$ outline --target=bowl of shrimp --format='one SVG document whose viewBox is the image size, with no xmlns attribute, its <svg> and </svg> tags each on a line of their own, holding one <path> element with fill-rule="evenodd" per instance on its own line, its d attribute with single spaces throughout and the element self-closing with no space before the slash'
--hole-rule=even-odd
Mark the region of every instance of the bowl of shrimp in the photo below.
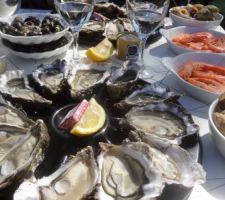
<svg viewBox="0 0 225 200">
<path fill-rule="evenodd" d="M 177 27 L 169 29 L 160 29 L 161 34 L 165 37 L 170 48 L 177 54 L 181 54 L 189 52 L 200 52 L 217 53 L 225 55 L 225 33 L 224 33 L 217 31 L 204 29 L 202 28 L 194 27 L 180 26 L 182 27 Z"/>
<path fill-rule="evenodd" d="M 179 55 L 175 57 L 166 57 L 162 59 L 163 65 L 173 74 L 176 79 L 177 83 L 191 96 L 207 104 L 211 103 L 216 99 L 217 99 L 219 95 L 225 92 L 225 56 L 219 54 L 203 53 L 195 53 L 187 53 Z"/>
</svg>

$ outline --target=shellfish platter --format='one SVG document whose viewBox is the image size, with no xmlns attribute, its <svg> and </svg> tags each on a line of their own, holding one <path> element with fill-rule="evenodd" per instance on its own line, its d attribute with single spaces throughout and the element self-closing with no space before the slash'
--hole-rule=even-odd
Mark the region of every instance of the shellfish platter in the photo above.
<svg viewBox="0 0 225 200">
<path fill-rule="evenodd" d="M 64 60 L 57 60 L 52 63 L 39 65 L 31 74 L 25 75 L 23 71 L 8 71 L 0 76 L 0 93 L 3 98 L 0 107 L 0 130 L 1 146 L 0 179 L 1 199 L 27 200 L 32 199 L 39 200 L 96 199 L 100 200 L 123 199 L 131 200 L 142 199 L 165 199 L 177 200 L 186 199 L 194 185 L 204 183 L 206 174 L 201 165 L 197 162 L 200 158 L 199 127 L 194 122 L 191 115 L 178 102 L 180 95 L 165 87 L 147 82 L 139 77 L 139 69 L 135 64 L 129 63 L 121 67 L 112 66 L 106 70 L 101 70 L 88 66 L 80 68 L 72 66 Z M 73 135 L 66 131 L 58 133 L 54 128 L 54 117 L 67 105 L 77 105 L 85 99 L 89 100 L 94 98 L 104 110 L 106 115 L 104 126 L 90 136 Z"/>
</svg>

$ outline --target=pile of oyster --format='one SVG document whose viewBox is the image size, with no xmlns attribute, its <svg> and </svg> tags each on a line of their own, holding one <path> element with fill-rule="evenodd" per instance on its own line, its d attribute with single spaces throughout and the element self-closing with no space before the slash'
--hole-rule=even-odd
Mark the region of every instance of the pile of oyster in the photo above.
<svg viewBox="0 0 225 200">
<path fill-rule="evenodd" d="M 0 137 L 2 142 L 0 143 L 1 155 L 0 170 L 1 174 L 0 189 L 4 189 L 16 184 L 13 200 L 52 200 L 87 199 L 105 200 L 120 199 L 134 200 L 139 199 L 154 199 L 160 197 L 163 193 L 164 189 L 173 184 L 175 188 L 179 187 L 190 188 L 197 184 L 202 184 L 205 180 L 205 173 L 201 165 L 196 162 L 185 148 L 191 148 L 197 144 L 199 127 L 194 123 L 190 114 L 178 103 L 179 95 L 164 87 L 147 82 L 139 78 L 138 66 L 131 64 L 121 67 L 112 66 L 106 70 L 89 66 L 80 68 L 69 65 L 63 60 L 56 60 L 55 62 L 38 66 L 31 74 L 27 75 L 20 71 L 11 71 L 0 76 L 0 91 L 6 103 L 0 105 Z M 84 143 L 85 139 L 81 140 L 75 137 L 76 143 L 72 141 L 74 136 L 67 140 L 53 132 L 50 128 L 45 126 L 53 112 L 58 108 L 69 103 L 79 102 L 84 98 L 88 99 L 94 96 L 104 107 L 109 119 L 108 128 L 98 138 L 94 136 Z M 59 145 L 63 149 L 60 155 L 54 148 L 51 156 L 48 155 L 54 140 L 58 141 L 56 149 L 60 150 Z M 44 165 L 50 169 L 37 177 L 37 172 Z M 54 155 L 59 164 L 46 164 Z M 48 131 L 50 135 L 50 143 L 47 151 L 49 141 Z M 68 153 L 67 149 L 75 149 Z M 29 118 L 37 120 L 36 122 Z"/>
<path fill-rule="evenodd" d="M 94 9 L 94 11 L 90 21 L 83 26 L 79 34 L 79 42 L 82 43 L 86 42 L 88 44 L 93 43 L 97 43 L 103 39 L 105 37 L 106 37 L 112 41 L 116 41 L 119 34 L 119 33 L 124 32 L 132 32 L 133 28 L 130 22 L 125 13 L 125 9 L 118 6 L 112 3 L 106 3 L 102 4 L 95 4 Z"/>
</svg>

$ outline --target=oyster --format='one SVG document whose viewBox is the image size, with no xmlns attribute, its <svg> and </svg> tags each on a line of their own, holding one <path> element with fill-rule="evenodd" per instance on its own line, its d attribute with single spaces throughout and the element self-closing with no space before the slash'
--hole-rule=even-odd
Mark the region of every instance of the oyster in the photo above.
<svg viewBox="0 0 225 200">
<path fill-rule="evenodd" d="M 16 181 L 20 180 L 25 177 L 28 172 L 34 170 L 41 159 L 42 159 L 43 153 L 48 144 L 49 138 L 45 124 L 42 121 L 38 120 L 35 125 L 31 127 L 29 131 L 19 129 L 14 127 L 14 128 L 6 126 L 0 127 L 1 133 L 0 141 L 1 139 L 0 148 L 1 152 L 0 153 L 0 189 L 2 189 Z"/>
<path fill-rule="evenodd" d="M 63 163 L 61 167 L 48 177 L 43 177 L 42 179 L 36 180 L 34 177 L 33 180 L 28 180 L 22 183 L 17 190 L 14 195 L 14 200 L 26 200 L 30 199 L 37 200 L 70 200 L 75 198 L 77 200 L 85 199 L 85 195 L 86 196 L 91 193 L 95 186 L 97 182 L 98 174 L 96 162 L 95 162 L 92 147 L 88 147 L 82 150 L 74 157 L 71 156 L 67 161 L 68 162 Z"/>
<path fill-rule="evenodd" d="M 85 98 L 89 98 L 93 95 L 95 91 L 101 87 L 105 82 L 108 77 L 109 77 L 109 73 L 107 72 L 96 69 L 92 69 L 88 67 L 86 68 L 79 69 L 75 69 L 69 74 L 68 78 L 68 82 L 70 87 L 71 95 L 74 99 L 80 100 Z"/>
<path fill-rule="evenodd" d="M 173 144 L 165 140 L 156 137 L 152 135 L 139 132 L 132 132 L 128 135 L 130 140 L 136 142 L 144 142 L 148 144 L 151 152 L 152 160 L 155 166 L 161 173 L 163 178 L 166 180 L 167 184 L 181 184 L 186 187 L 192 187 L 197 184 L 201 184 L 205 182 L 206 174 L 201 165 L 194 161 L 186 150 L 175 144 Z"/>
<path fill-rule="evenodd" d="M 100 13 L 102 15 L 110 19 L 116 19 L 120 17 L 126 17 L 125 9 L 122 8 L 113 3 L 106 3 L 102 4 L 96 3 L 98 4 L 95 4 L 94 8 L 94 12 Z"/>
<path fill-rule="evenodd" d="M 135 106 L 143 106 L 149 103 L 165 102 L 170 101 L 175 102 L 180 96 L 169 89 L 170 88 L 160 86 L 158 85 L 153 85 L 147 84 L 146 86 L 140 89 L 136 90 L 131 94 L 123 100 L 121 100 L 118 104 L 117 102 L 114 106 L 120 110 L 123 111 L 127 112 L 129 109 Z"/>
<path fill-rule="evenodd" d="M 144 86 L 144 85 L 148 83 L 144 81 L 139 79 L 138 76 L 139 69 L 138 66 L 134 65 L 130 66 L 127 68 L 121 68 L 111 67 L 111 75 L 109 79 L 108 79 L 106 83 L 107 85 L 107 92 L 111 100 L 115 102 L 116 101 L 118 101 L 127 96 L 136 89 Z"/>
<path fill-rule="evenodd" d="M 26 114 L 24 112 L 13 107 L 5 104 L 0 103 L 0 127 L 5 127 L 18 128 L 27 130 L 28 128 L 34 124 L 34 122 L 28 118 Z"/>
<path fill-rule="evenodd" d="M 89 44 L 90 46 L 90 42 L 93 43 L 97 44 L 99 42 L 104 39 L 103 35 L 105 28 L 105 22 L 97 21 L 90 21 L 84 25 L 79 33 L 79 42 L 81 42 L 83 44 Z"/>
<path fill-rule="evenodd" d="M 43 96 L 49 99 L 55 100 L 59 98 L 62 99 L 64 94 L 68 91 L 69 93 L 69 88 L 66 77 L 69 70 L 69 67 L 66 66 L 66 61 L 64 60 L 57 60 L 50 64 L 44 64 L 40 65 L 37 69 L 33 71 L 29 79 L 30 84 Z"/>
<path fill-rule="evenodd" d="M 22 106 L 25 111 L 30 112 L 34 112 L 51 106 L 52 102 L 44 98 L 37 93 L 31 88 L 29 86 L 28 81 L 25 76 L 24 77 L 23 71 L 17 70 L 19 71 L 8 71 L 4 73 L 4 74 L 0 76 L 0 92 L 3 97 L 7 100 L 11 102 L 12 104 Z"/>
<path fill-rule="evenodd" d="M 160 138 L 164 138 L 173 143 L 185 145 L 194 145 L 198 140 L 198 135 L 199 129 L 198 125 L 194 124 L 193 120 L 190 114 L 189 114 L 180 106 L 176 104 L 172 103 L 152 103 L 142 107 L 135 107 L 130 110 L 120 122 L 121 125 L 125 128 L 136 130 L 139 130 L 148 134 L 152 134 Z"/>
<path fill-rule="evenodd" d="M 95 195 L 95 199 L 103 200 L 120 199 L 127 199 L 131 200 L 136 199 L 148 199 L 159 196 L 161 194 L 164 187 L 164 182 L 163 182 L 159 173 L 155 168 L 149 155 L 149 148 L 147 144 L 140 142 L 135 143 L 129 143 L 120 145 L 116 145 L 104 143 L 100 144 L 102 151 L 98 158 L 98 162 L 99 166 L 100 174 L 99 184 L 96 191 Z"/>
<path fill-rule="evenodd" d="M 123 32 L 128 32 L 126 31 L 130 32 L 134 31 L 134 30 L 129 20 L 130 19 L 124 18 L 119 18 L 117 19 L 116 19 L 112 21 L 107 22 L 105 28 L 105 30 L 103 34 L 104 36 L 113 41 L 116 41 L 118 37 L 119 34 Z"/>
</svg>

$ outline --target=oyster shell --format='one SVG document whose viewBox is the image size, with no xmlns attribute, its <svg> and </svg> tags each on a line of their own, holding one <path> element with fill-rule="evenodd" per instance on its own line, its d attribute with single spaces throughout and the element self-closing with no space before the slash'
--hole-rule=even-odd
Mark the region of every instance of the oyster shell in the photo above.
<svg viewBox="0 0 225 200">
<path fill-rule="evenodd" d="M 30 112 L 38 111 L 39 110 L 44 109 L 51 106 L 52 102 L 44 98 L 37 93 L 32 89 L 29 86 L 28 81 L 25 76 L 24 77 L 23 71 L 18 70 L 16 71 L 8 71 L 1 75 L 0 78 L 0 92 L 3 97 L 7 100 L 11 102 L 12 104 L 22 106 L 25 111 Z"/>
<path fill-rule="evenodd" d="M 158 85 L 153 85 L 147 84 L 146 86 L 140 89 L 136 90 L 131 94 L 123 100 L 118 103 L 117 102 L 114 106 L 120 110 L 126 112 L 131 108 L 135 106 L 143 106 L 149 103 L 165 102 L 169 101 L 176 102 L 176 100 L 181 96 L 168 89 L 170 88 L 160 86 Z"/>
<path fill-rule="evenodd" d="M 79 100 L 86 98 L 90 98 L 94 93 L 97 89 L 98 89 L 104 84 L 106 80 L 109 76 L 109 73 L 107 72 L 96 69 L 92 69 L 88 67 L 80 69 L 75 69 L 72 71 L 71 72 L 68 77 L 68 81 L 70 88 L 71 95 L 74 99 Z"/>
<path fill-rule="evenodd" d="M 160 138 L 164 138 L 171 142 L 176 144 L 189 145 L 194 145 L 198 140 L 198 135 L 199 129 L 198 125 L 194 124 L 193 120 L 190 114 L 189 114 L 180 106 L 176 104 L 172 103 L 152 103 L 142 107 L 135 107 L 130 110 L 120 122 L 120 123 L 125 129 L 139 130 L 148 134 L 152 134 Z"/>
<path fill-rule="evenodd" d="M 175 144 L 173 144 L 165 140 L 156 137 L 152 135 L 139 132 L 132 132 L 128 135 L 130 140 L 136 142 L 143 142 L 147 143 L 150 147 L 151 154 L 153 163 L 154 163 L 156 168 L 161 172 L 163 178 L 166 180 L 167 184 L 181 184 L 186 187 L 192 187 L 197 184 L 201 184 L 205 182 L 206 178 L 206 174 L 201 165 L 194 161 L 186 150 Z"/>
<path fill-rule="evenodd" d="M 83 44 L 89 44 L 89 46 L 91 41 L 91 45 L 93 43 L 97 43 L 104 39 L 103 35 L 105 28 L 105 22 L 97 21 L 90 21 L 84 25 L 79 33 L 79 42 L 81 42 Z"/>
<path fill-rule="evenodd" d="M 14 195 L 14 200 L 26 200 L 30 199 L 37 200 L 70 200 L 75 198 L 77 200 L 85 199 L 85 196 L 91 193 L 95 186 L 97 182 L 98 174 L 96 162 L 95 162 L 92 147 L 88 147 L 80 151 L 75 157 L 70 157 L 67 162 L 63 163 L 61 167 L 48 177 L 43 177 L 42 179 L 36 180 L 34 177 L 33 180 L 28 180 L 22 183 L 17 190 Z"/>
<path fill-rule="evenodd" d="M 30 84 L 43 96 L 49 99 L 55 100 L 59 98 L 62 99 L 64 94 L 64 93 L 69 92 L 69 88 L 66 77 L 69 70 L 69 66 L 68 68 L 65 60 L 57 60 L 50 64 L 41 64 L 37 69 L 33 71 L 29 79 Z"/>
<path fill-rule="evenodd" d="M 116 19 L 120 17 L 126 17 L 125 9 L 122 8 L 113 3 L 103 3 L 105 4 L 96 3 L 94 7 L 94 12 L 100 13 L 102 15 L 110 19 Z"/>
<path fill-rule="evenodd" d="M 139 70 L 138 66 L 134 65 L 130 65 L 130 66 L 125 69 L 126 68 L 120 68 L 112 67 L 111 70 L 111 75 L 109 79 L 108 79 L 106 83 L 107 87 L 107 92 L 111 100 L 115 102 L 118 101 L 127 96 L 131 93 L 138 88 L 143 87 L 143 86 L 148 83 L 138 78 L 139 74 Z"/>
<path fill-rule="evenodd" d="M 99 184 L 97 188 L 97 192 L 95 194 L 95 199 L 103 200 L 120 199 L 130 199 L 128 200 L 137 199 L 148 199 L 159 196 L 161 194 L 164 187 L 164 182 L 163 182 L 159 173 L 155 168 L 149 155 L 149 146 L 141 142 L 135 143 L 129 143 L 120 145 L 116 145 L 104 143 L 100 144 L 102 151 L 98 157 L 98 161 L 100 173 Z"/>
<path fill-rule="evenodd" d="M 130 19 L 124 18 L 118 18 L 112 21 L 107 22 L 105 28 L 105 30 L 103 34 L 104 36 L 113 41 L 116 41 L 118 37 L 119 34 L 123 32 L 128 32 L 126 31 L 130 32 L 134 31 L 134 30 L 129 20 Z"/>
<path fill-rule="evenodd" d="M 45 124 L 39 119 L 35 124 L 29 131 L 19 129 L 14 127 L 15 128 L 4 126 L 6 127 L 1 127 L 0 160 L 0 189 L 2 189 L 16 181 L 23 179 L 29 171 L 33 171 L 36 167 L 40 160 L 42 159 L 43 153 L 48 144 L 49 138 Z"/>
<path fill-rule="evenodd" d="M 34 124 L 34 122 L 30 119 L 27 116 L 22 110 L 19 110 L 13 107 L 6 104 L 0 103 L 0 127 L 4 127 L 5 126 L 13 128 L 18 128 L 27 130 L 28 128 Z"/>
</svg>

